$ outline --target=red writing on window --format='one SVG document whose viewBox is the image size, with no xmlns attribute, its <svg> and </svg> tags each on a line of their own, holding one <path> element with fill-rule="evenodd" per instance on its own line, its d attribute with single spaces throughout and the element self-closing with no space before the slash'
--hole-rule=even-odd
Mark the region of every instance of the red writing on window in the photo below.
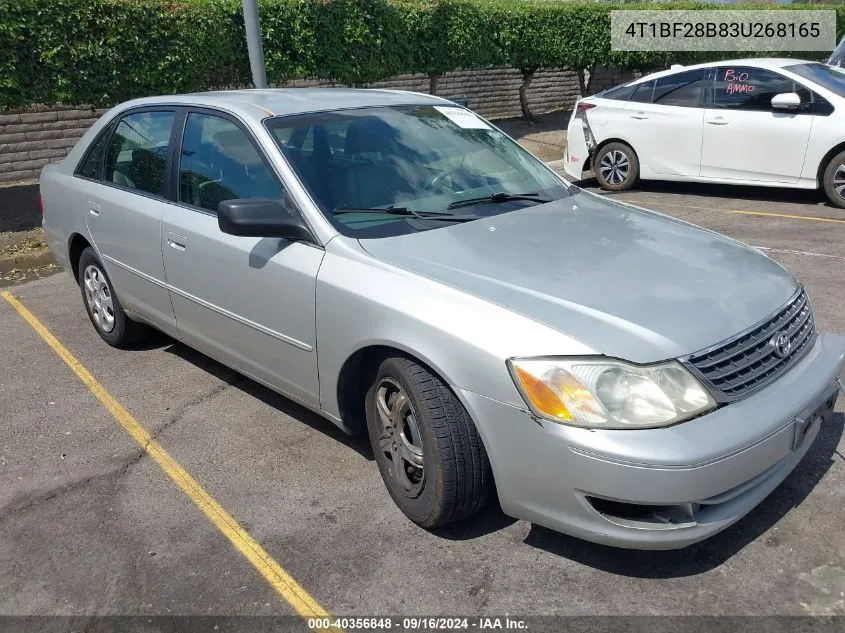
<svg viewBox="0 0 845 633">
<path fill-rule="evenodd" d="M 754 92 L 755 86 L 749 84 L 734 83 L 728 84 L 725 88 L 726 94 L 749 93 Z"/>
<path fill-rule="evenodd" d="M 750 84 L 745 83 L 749 77 L 749 72 L 737 72 L 732 69 L 726 69 L 724 77 L 724 81 L 729 83 L 725 87 L 726 94 L 751 93 L 755 91 L 755 86 Z"/>
<path fill-rule="evenodd" d="M 737 73 L 734 69 L 727 69 L 725 72 L 724 81 L 738 81 L 743 82 L 748 80 L 749 76 L 749 72 L 741 72 Z"/>
</svg>

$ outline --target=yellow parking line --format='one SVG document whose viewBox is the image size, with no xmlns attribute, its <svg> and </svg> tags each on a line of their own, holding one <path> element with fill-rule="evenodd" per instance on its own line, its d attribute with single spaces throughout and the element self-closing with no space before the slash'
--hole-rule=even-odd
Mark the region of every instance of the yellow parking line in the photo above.
<svg viewBox="0 0 845 633">
<path fill-rule="evenodd" d="M 192 476 L 155 441 L 143 427 L 91 374 L 49 330 L 11 293 L 5 291 L 0 294 L 20 315 L 69 367 L 117 421 L 142 448 L 198 507 L 243 556 L 257 569 L 266 580 L 293 608 L 303 618 L 325 618 L 330 617 L 314 598 L 285 571 Z"/>
<path fill-rule="evenodd" d="M 806 216 L 787 214 L 764 212 L 742 210 L 720 209 L 712 207 L 707 207 L 672 203 L 660 201 L 649 200 L 645 201 L 639 200 L 631 200 L 620 197 L 614 199 L 639 205 L 652 205 L 688 209 L 711 211 L 736 214 L 758 216 L 784 218 L 790 219 L 832 223 L 838 223 L 845 224 L 845 219 L 828 218 L 815 216 Z"/>
</svg>

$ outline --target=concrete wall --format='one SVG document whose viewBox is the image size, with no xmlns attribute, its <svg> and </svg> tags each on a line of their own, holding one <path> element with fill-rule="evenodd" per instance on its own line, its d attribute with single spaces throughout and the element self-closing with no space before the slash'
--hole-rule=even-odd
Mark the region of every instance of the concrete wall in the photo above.
<svg viewBox="0 0 845 633">
<path fill-rule="evenodd" d="M 62 159 L 82 134 L 105 111 L 78 107 L 56 106 L 36 106 L 26 111 L 0 111 L 0 184 L 34 181 L 45 164 Z M 437 94 L 448 97 L 465 94 L 469 99 L 470 107 L 487 118 L 496 119 L 520 116 L 518 89 L 522 81 L 520 73 L 513 68 L 450 72 L 439 79 Z M 571 108 L 580 93 L 575 72 L 559 70 L 549 70 L 536 73 L 528 92 L 530 106 L 535 114 Z M 372 87 L 428 92 L 430 79 L 424 75 L 404 75 L 374 84 Z M 590 93 L 630 80 L 632 76 L 608 69 L 598 69 L 589 80 Z M 307 80 L 296 80 L 287 84 L 293 88 L 329 84 Z"/>
</svg>

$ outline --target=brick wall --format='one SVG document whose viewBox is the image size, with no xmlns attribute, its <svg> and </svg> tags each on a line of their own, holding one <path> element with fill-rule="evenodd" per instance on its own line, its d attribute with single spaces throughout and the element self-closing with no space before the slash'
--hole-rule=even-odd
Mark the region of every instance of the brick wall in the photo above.
<svg viewBox="0 0 845 633">
<path fill-rule="evenodd" d="M 94 123 L 104 111 L 85 108 L 35 106 L 27 111 L 0 111 L 0 183 L 32 180 L 36 178 L 41 168 L 48 163 L 61 160 L 90 125 Z"/>
<path fill-rule="evenodd" d="M 35 180 L 44 164 L 62 159 L 83 133 L 105 111 L 87 108 L 60 106 L 51 107 L 37 106 L 24 111 L 0 111 L 0 184 Z M 487 118 L 496 119 L 520 116 L 518 89 L 522 81 L 520 73 L 513 68 L 471 71 L 459 71 L 448 73 L 440 78 L 437 91 L 440 96 L 466 95 L 469 99 L 470 107 Z M 535 114 L 570 108 L 580 93 L 574 71 L 549 70 L 536 73 L 528 92 L 530 107 Z M 400 76 L 370 85 L 374 87 L 428 92 L 429 77 L 417 74 Z M 594 92 L 630 80 L 633 76 L 610 69 L 597 69 L 589 80 L 589 91 Z M 308 80 L 296 80 L 286 85 L 293 87 L 328 85 L 327 83 Z"/>
</svg>

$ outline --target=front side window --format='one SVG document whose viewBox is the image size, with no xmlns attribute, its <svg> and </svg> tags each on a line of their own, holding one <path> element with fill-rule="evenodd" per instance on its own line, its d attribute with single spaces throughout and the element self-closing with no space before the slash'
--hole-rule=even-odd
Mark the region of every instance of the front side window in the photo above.
<svg viewBox="0 0 845 633">
<path fill-rule="evenodd" d="M 792 80 L 780 74 L 763 69 L 747 67 L 718 67 L 716 71 L 715 85 L 714 89 L 715 97 L 715 108 L 720 109 L 763 111 L 772 111 L 771 99 L 778 94 L 794 92 L 795 86 Z"/>
<path fill-rule="evenodd" d="M 568 195 L 568 188 L 536 158 L 471 112 L 458 107 L 409 105 L 350 109 L 269 119 L 265 124 L 284 155 L 311 196 L 326 216 L 342 233 L 358 237 L 377 237 L 430 229 L 448 225 L 452 216 L 466 221 L 531 206 Z M 441 221 L 421 219 L 421 215 L 440 217 Z M 532 194 L 520 199 L 510 197 L 518 194 Z"/>
<path fill-rule="evenodd" d="M 200 113 L 190 113 L 187 118 L 181 151 L 179 175 L 179 201 L 194 206 L 216 213 L 219 203 L 226 200 L 257 197 L 268 198 L 281 201 L 284 197 L 282 188 L 247 134 L 231 120 L 218 116 Z"/>
<path fill-rule="evenodd" d="M 706 82 L 706 73 L 704 69 L 690 71 L 674 74 L 657 79 L 653 95 L 653 104 L 687 107 L 699 107 L 702 90 Z"/>
<path fill-rule="evenodd" d="M 118 124 L 111 138 L 106 154 L 104 180 L 120 186 L 158 196 L 164 196 L 165 170 L 170 136 L 175 116 L 174 111 L 145 111 L 124 116 Z"/>
</svg>

